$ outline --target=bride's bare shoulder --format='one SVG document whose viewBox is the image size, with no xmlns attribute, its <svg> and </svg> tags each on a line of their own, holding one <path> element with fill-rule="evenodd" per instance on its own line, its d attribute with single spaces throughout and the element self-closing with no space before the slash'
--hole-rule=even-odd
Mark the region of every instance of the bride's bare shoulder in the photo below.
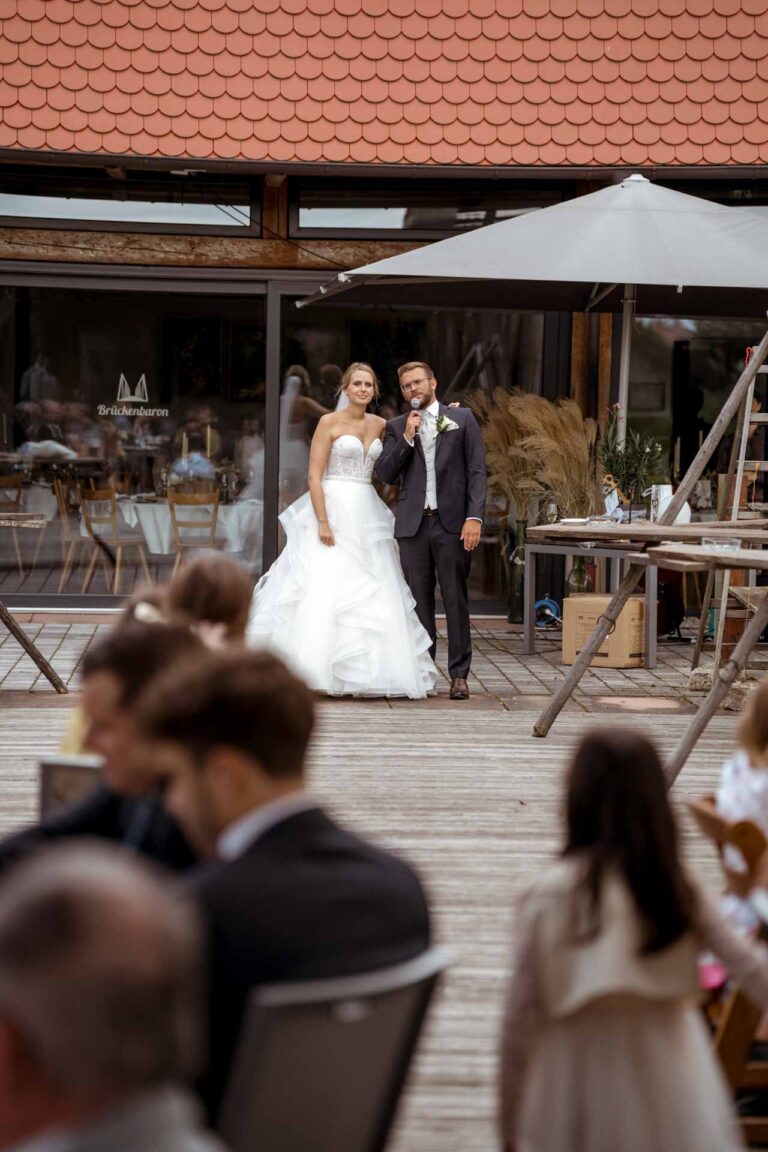
<svg viewBox="0 0 768 1152">
<path fill-rule="evenodd" d="M 369 414 L 368 418 L 370 422 L 370 426 L 376 430 L 377 434 L 383 432 L 387 422 L 384 418 L 373 414 Z"/>
</svg>

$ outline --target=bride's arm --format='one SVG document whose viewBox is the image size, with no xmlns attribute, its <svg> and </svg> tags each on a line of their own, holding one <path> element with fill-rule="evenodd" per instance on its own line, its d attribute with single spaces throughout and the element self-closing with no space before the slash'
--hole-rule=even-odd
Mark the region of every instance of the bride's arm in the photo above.
<svg viewBox="0 0 768 1152">
<path fill-rule="evenodd" d="M 332 419 L 328 416 L 323 416 L 319 422 L 311 442 L 308 473 L 308 487 L 313 510 L 318 522 L 318 531 L 321 542 L 330 546 L 334 545 L 335 541 L 328 522 L 325 500 L 322 484 L 323 477 L 333 442 L 332 429 Z"/>
</svg>

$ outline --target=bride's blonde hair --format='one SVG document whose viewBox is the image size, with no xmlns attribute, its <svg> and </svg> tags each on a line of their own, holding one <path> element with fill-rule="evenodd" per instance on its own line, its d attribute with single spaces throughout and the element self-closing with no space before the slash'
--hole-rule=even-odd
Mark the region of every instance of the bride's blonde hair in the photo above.
<svg viewBox="0 0 768 1152">
<path fill-rule="evenodd" d="M 370 374 L 373 380 L 374 394 L 374 399 L 378 400 L 380 396 L 380 388 L 379 381 L 375 372 L 371 365 L 365 362 L 353 362 L 344 371 L 336 394 L 337 398 L 345 390 L 351 379 L 354 372 L 361 370 Z"/>
</svg>

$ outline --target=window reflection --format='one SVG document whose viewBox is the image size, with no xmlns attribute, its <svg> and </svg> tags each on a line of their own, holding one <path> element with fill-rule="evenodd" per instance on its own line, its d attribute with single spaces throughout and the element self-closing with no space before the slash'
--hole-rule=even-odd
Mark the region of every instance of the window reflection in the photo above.
<svg viewBox="0 0 768 1152">
<path fill-rule="evenodd" d="M 21 511 L 43 515 L 46 528 L 17 529 L 21 555 L 6 547 L 0 530 L 0 588 L 6 592 L 81 594 L 87 584 L 92 595 L 114 591 L 114 569 L 104 548 L 86 581 L 94 549 L 102 542 L 110 548 L 122 537 L 139 540 L 148 558 L 152 579 L 166 579 L 176 559 L 169 493 L 208 492 L 218 507 L 216 546 L 238 557 L 256 576 L 260 573 L 263 539 L 265 377 L 263 300 L 251 297 L 216 297 L 44 289 L 6 291 L 0 305 L 0 396 L 3 418 L 0 451 L 0 478 L 17 478 L 19 484 L 0 485 L 0 499 L 11 492 Z M 115 509 L 114 523 L 93 521 L 93 531 L 80 512 L 83 496 L 96 488 Z M 145 576 L 137 565 L 121 574 L 120 593 L 126 594 Z M 210 516 L 204 505 L 190 515 Z"/>
<path fill-rule="evenodd" d="M 335 408 L 341 374 L 348 363 L 359 359 L 371 363 L 380 379 L 381 393 L 376 412 L 387 420 L 408 409 L 398 386 L 397 367 L 408 360 L 424 360 L 434 368 L 440 401 L 465 403 L 472 391 L 519 387 L 536 392 L 541 389 L 544 316 L 540 313 L 393 310 L 324 306 L 297 311 L 291 302 L 284 305 L 283 350 L 286 365 L 281 384 L 280 500 L 282 509 L 307 490 L 307 468 L 310 442 L 320 415 Z M 470 589 L 473 600 L 506 601 L 506 575 L 500 551 L 506 536 L 499 523 L 501 508 L 490 499 L 481 545 L 473 560 Z M 384 488 L 379 493 L 390 504 L 397 500 L 397 488 Z"/>
</svg>

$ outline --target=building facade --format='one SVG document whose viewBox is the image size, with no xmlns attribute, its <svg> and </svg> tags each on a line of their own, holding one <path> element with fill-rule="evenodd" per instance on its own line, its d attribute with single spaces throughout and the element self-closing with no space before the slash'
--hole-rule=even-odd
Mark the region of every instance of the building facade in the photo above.
<svg viewBox="0 0 768 1152">
<path fill-rule="evenodd" d="M 333 406 L 342 368 L 353 359 L 370 360 L 383 382 L 382 414 L 397 412 L 396 365 L 409 358 L 431 362 L 445 397 L 461 399 L 471 388 L 521 387 L 551 396 L 573 394 L 589 414 L 604 416 L 610 402 L 615 360 L 612 318 L 555 313 L 443 309 L 438 294 L 430 310 L 348 307 L 342 301 L 297 310 L 295 304 L 337 271 L 592 191 L 634 170 L 681 190 L 742 207 L 768 205 L 768 15 L 760 0 L 14 0 L 5 0 L 0 17 L 0 496 L 47 517 L 47 530 L 0 530 L 0 590 L 9 603 L 50 604 L 115 594 L 110 566 L 98 563 L 87 582 L 95 535 L 126 534 L 142 545 L 152 575 L 163 577 L 177 550 L 169 492 L 213 488 L 218 492 L 216 540 L 260 573 L 280 548 L 279 510 L 304 490 L 309 438 L 320 414 Z M 762 324 L 726 315 L 718 319 L 637 320 L 630 420 L 655 429 L 682 462 L 717 410 L 747 347 L 761 338 Z M 493 607 L 504 599 L 504 564 L 492 510 L 474 576 L 475 601 Z M 105 522 L 93 524 L 76 507 L 89 487 L 115 495 L 89 510 Z M 117 592 L 128 592 L 144 571 L 137 547 Z"/>
</svg>

